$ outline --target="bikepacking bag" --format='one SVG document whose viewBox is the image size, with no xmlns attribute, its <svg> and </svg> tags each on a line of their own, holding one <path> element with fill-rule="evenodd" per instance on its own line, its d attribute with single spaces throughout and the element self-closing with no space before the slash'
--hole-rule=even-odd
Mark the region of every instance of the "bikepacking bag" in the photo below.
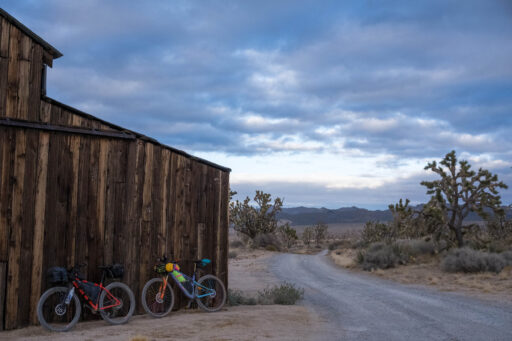
<svg viewBox="0 0 512 341">
<path fill-rule="evenodd" d="M 110 270 L 110 274 L 112 278 L 122 278 L 124 275 L 124 266 L 121 264 L 113 264 Z"/>
<path fill-rule="evenodd" d="M 47 272 L 47 277 L 48 281 L 51 285 L 62 284 L 68 283 L 68 273 L 66 269 L 62 267 L 51 267 Z"/>
<path fill-rule="evenodd" d="M 79 283 L 79 289 L 83 290 L 83 295 L 87 296 L 87 298 L 93 302 L 97 302 L 96 301 L 100 292 L 100 288 L 97 284 L 85 281 L 83 281 Z"/>
</svg>

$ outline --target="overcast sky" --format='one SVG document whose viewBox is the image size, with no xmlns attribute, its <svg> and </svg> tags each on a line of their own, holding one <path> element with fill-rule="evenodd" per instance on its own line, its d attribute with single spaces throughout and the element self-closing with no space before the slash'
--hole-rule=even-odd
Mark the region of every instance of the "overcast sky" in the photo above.
<svg viewBox="0 0 512 341">
<path fill-rule="evenodd" d="M 512 187 L 512 2 L 508 0 L 454 1 L 276 1 L 204 1 L 2 0 L 2 7 L 64 54 L 48 73 L 48 96 L 104 119 L 150 136 L 164 143 L 231 168 L 231 186 L 242 198 L 259 188 L 285 199 L 285 206 L 304 206 L 385 208 L 402 197 L 417 203 L 428 201 L 420 181 L 431 176 L 423 169 L 428 161 L 439 160 L 452 149 L 474 166 L 488 168 Z M 512 190 L 501 191 L 504 203 L 512 203 Z"/>
</svg>

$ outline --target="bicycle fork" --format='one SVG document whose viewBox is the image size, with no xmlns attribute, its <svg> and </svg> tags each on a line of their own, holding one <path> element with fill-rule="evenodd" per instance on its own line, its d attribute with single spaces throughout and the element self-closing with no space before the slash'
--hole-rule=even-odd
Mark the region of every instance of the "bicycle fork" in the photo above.
<svg viewBox="0 0 512 341">
<path fill-rule="evenodd" d="M 163 278 L 163 282 L 160 287 L 159 291 L 160 295 L 160 299 L 163 301 L 164 296 L 166 287 L 167 287 L 168 277 L 168 275 L 167 275 Z"/>
<path fill-rule="evenodd" d="M 71 301 L 71 300 L 73 297 L 75 289 L 73 286 L 69 291 L 65 299 L 64 303 L 67 305 L 69 305 Z"/>
</svg>

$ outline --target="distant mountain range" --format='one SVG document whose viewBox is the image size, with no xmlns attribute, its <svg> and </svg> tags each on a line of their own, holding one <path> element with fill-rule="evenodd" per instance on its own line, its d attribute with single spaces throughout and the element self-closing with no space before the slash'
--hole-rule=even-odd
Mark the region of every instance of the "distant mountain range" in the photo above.
<svg viewBox="0 0 512 341">
<path fill-rule="evenodd" d="M 392 216 L 390 210 L 371 210 L 355 207 L 347 207 L 336 209 L 301 207 L 295 207 L 291 208 L 283 208 L 279 214 L 277 219 L 290 222 L 291 225 L 312 225 L 321 222 L 329 224 L 344 223 L 364 223 L 368 221 L 379 221 L 383 222 L 392 220 Z M 475 213 L 470 213 L 466 219 L 469 221 L 478 221 L 483 220 Z M 509 208 L 506 215 L 510 218 L 512 216 L 512 212 Z M 421 204 L 412 208 L 421 208 Z"/>
</svg>

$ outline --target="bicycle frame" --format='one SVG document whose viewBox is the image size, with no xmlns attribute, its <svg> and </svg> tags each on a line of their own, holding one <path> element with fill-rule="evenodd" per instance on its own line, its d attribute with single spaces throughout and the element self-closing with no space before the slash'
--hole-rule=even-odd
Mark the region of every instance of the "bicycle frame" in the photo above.
<svg viewBox="0 0 512 341">
<path fill-rule="evenodd" d="M 167 274 L 168 275 L 163 276 L 163 282 L 160 288 L 159 292 L 161 292 L 161 298 L 163 298 L 165 290 L 162 290 L 167 286 L 169 274 L 171 277 L 184 294 L 191 300 L 198 298 L 215 295 L 215 290 L 202 286 L 201 284 L 195 281 L 196 271 L 194 271 L 193 277 L 190 277 L 182 273 L 181 273 L 187 281 L 191 281 L 192 285 L 192 293 L 190 293 L 172 272 Z M 195 290 L 196 287 L 206 291 L 206 294 L 196 295 Z"/>
<path fill-rule="evenodd" d="M 94 311 L 103 310 L 118 306 L 121 304 L 121 301 L 111 294 L 109 290 L 104 287 L 103 284 L 105 273 L 103 273 L 102 278 L 99 284 L 85 280 L 80 279 L 79 277 L 75 275 L 75 278 L 72 283 L 73 287 L 77 290 L 86 301 L 94 310 Z M 86 293 L 80 288 L 79 283 L 88 283 L 92 284 L 100 289 L 100 290 L 96 299 L 94 303 L 90 297 L 88 297 Z M 110 301 L 114 301 L 114 304 L 113 304 L 99 308 L 99 301 L 102 291 L 105 291 L 107 296 Z M 69 290 L 68 293 L 69 295 Z"/>
</svg>

